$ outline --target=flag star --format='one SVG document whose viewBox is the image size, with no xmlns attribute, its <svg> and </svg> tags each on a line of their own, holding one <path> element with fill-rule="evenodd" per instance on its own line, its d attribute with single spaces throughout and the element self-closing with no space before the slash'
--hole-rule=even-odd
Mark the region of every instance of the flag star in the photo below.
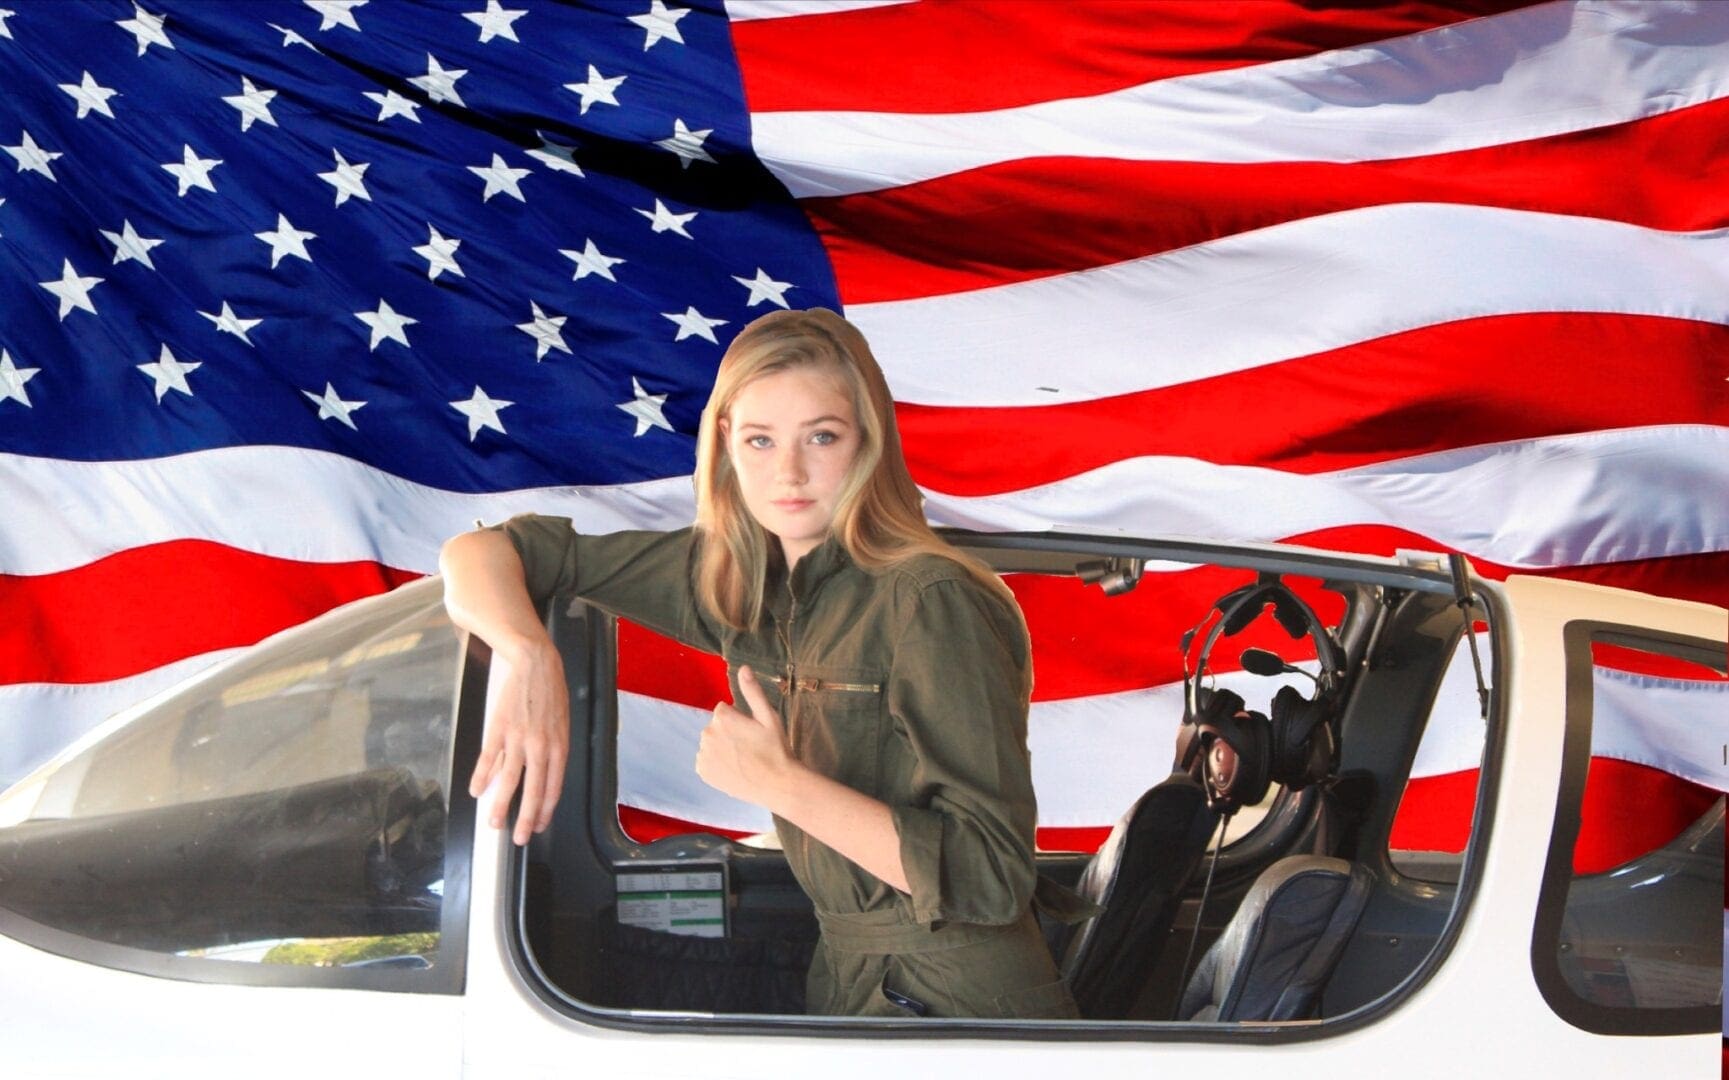
<svg viewBox="0 0 1729 1080">
<path fill-rule="evenodd" d="M 677 324 L 679 328 L 675 338 L 675 342 L 694 336 L 702 337 L 712 343 L 719 344 L 712 328 L 727 324 L 727 320 L 711 319 L 704 316 L 691 305 L 683 314 L 663 313 L 663 317 Z"/>
<path fill-rule="evenodd" d="M 463 17 L 479 26 L 479 43 L 488 43 L 494 37 L 503 37 L 516 42 L 520 41 L 511 25 L 526 13 L 526 9 L 516 10 L 505 10 L 497 0 L 487 0 L 487 5 L 484 11 L 464 13 Z"/>
<path fill-rule="evenodd" d="M 108 98 L 118 94 L 117 90 L 100 86 L 86 69 L 82 75 L 82 81 L 78 84 L 58 84 L 59 88 L 73 98 L 77 104 L 77 119 L 83 120 L 92 110 L 114 119 L 114 114 L 108 104 Z"/>
<path fill-rule="evenodd" d="M 211 321 L 219 332 L 228 333 L 238 337 L 249 346 L 253 346 L 247 333 L 262 322 L 262 318 L 246 319 L 239 318 L 231 308 L 228 302 L 224 301 L 219 315 L 200 311 L 200 315 Z"/>
<path fill-rule="evenodd" d="M 63 259 L 63 276 L 59 280 L 39 282 L 40 286 L 57 297 L 60 301 L 58 315 L 62 322 L 73 309 L 81 309 L 97 315 L 97 311 L 89 297 L 89 290 L 106 279 L 92 276 L 88 277 L 78 275 L 69 259 Z"/>
<path fill-rule="evenodd" d="M 159 45 L 169 49 L 175 48 L 163 29 L 165 17 L 149 13 L 134 1 L 133 7 L 134 15 L 132 19 L 116 22 L 120 27 L 133 35 L 136 39 L 138 56 L 143 56 L 150 45 Z"/>
<path fill-rule="evenodd" d="M 255 237 L 271 246 L 271 267 L 275 269 L 281 258 L 292 255 L 308 262 L 312 261 L 305 245 L 306 240 L 314 239 L 318 236 L 314 232 L 297 230 L 283 214 L 279 212 L 276 229 L 255 233 Z"/>
<path fill-rule="evenodd" d="M 381 122 L 395 116 L 403 116 L 417 123 L 421 122 L 416 110 L 420 107 L 419 103 L 401 95 L 392 90 L 388 90 L 381 94 L 376 92 L 365 92 L 364 96 L 381 106 L 377 120 Z"/>
<path fill-rule="evenodd" d="M 13 36 L 6 21 L 10 17 L 16 13 L 9 9 L 0 9 L 0 36 L 9 39 Z"/>
<path fill-rule="evenodd" d="M 370 167 L 370 163 L 350 164 L 337 149 L 332 150 L 337 167 L 330 172 L 318 174 L 319 178 L 323 179 L 335 189 L 335 206 L 341 206 L 351 195 L 371 202 L 371 198 L 365 186 L 363 178 L 365 171 Z"/>
<path fill-rule="evenodd" d="M 454 254 L 461 244 L 461 240 L 442 236 L 436 228 L 428 224 L 430 236 L 428 241 L 425 245 L 414 247 L 413 252 L 428 260 L 428 280 L 436 280 L 441 272 L 449 271 L 458 276 L 466 276 L 454 258 Z"/>
<path fill-rule="evenodd" d="M 510 168 L 501 156 L 495 152 L 490 166 L 472 166 L 467 169 L 486 180 L 485 189 L 483 193 L 483 202 L 489 201 L 492 196 L 502 192 L 510 195 L 519 201 L 526 202 L 520 190 L 518 181 L 532 172 L 528 168 Z"/>
<path fill-rule="evenodd" d="M 467 107 L 455 87 L 455 82 L 468 73 L 466 69 L 444 69 L 432 54 L 427 53 L 428 74 L 407 80 L 413 85 L 425 91 L 433 102 L 451 101 L 459 106 Z"/>
<path fill-rule="evenodd" d="M 377 311 L 357 312 L 353 316 L 371 329 L 369 351 L 375 350 L 380 343 L 388 338 L 406 347 L 410 346 L 405 331 L 406 326 L 417 324 L 419 320 L 397 313 L 381 297 Z"/>
<path fill-rule="evenodd" d="M 614 406 L 636 419 L 635 437 L 641 437 L 652 427 L 660 427 L 670 432 L 674 430 L 664 417 L 663 407 L 668 394 L 648 395 L 637 378 L 632 376 L 633 400 Z"/>
<path fill-rule="evenodd" d="M 698 215 L 695 211 L 682 214 L 675 214 L 668 209 L 661 200 L 656 199 L 653 211 L 636 208 L 636 212 L 650 220 L 653 232 L 658 233 L 672 231 L 687 238 L 692 238 L 684 227 Z"/>
<path fill-rule="evenodd" d="M 530 322 L 516 324 L 516 328 L 531 336 L 537 344 L 535 360 L 540 363 L 550 349 L 557 349 L 570 355 L 571 351 L 564 340 L 560 331 L 567 320 L 566 316 L 548 316 L 535 302 L 531 301 L 533 318 Z"/>
<path fill-rule="evenodd" d="M 794 286 L 790 283 L 776 281 L 770 278 L 762 268 L 758 267 L 754 280 L 734 275 L 733 279 L 748 289 L 750 293 L 746 307 L 753 307 L 766 300 L 783 308 L 789 307 L 784 298 L 785 291 Z"/>
<path fill-rule="evenodd" d="M 27 407 L 33 406 L 23 385 L 40 372 L 41 368 L 20 368 L 16 366 L 6 350 L 0 348 L 0 401 L 11 400 L 16 401 Z"/>
<path fill-rule="evenodd" d="M 320 32 L 327 31 L 339 25 L 344 26 L 357 32 L 361 29 L 353 13 L 354 9 L 365 5 L 369 0 L 305 0 L 306 5 L 322 16 L 322 21 L 319 27 Z"/>
<path fill-rule="evenodd" d="M 319 49 L 295 30 L 272 23 L 266 23 L 273 29 L 283 35 L 282 47 L 297 45 L 304 46 L 312 51 L 322 53 Z"/>
<path fill-rule="evenodd" d="M 575 146 L 551 141 L 543 132 L 536 130 L 541 140 L 541 147 L 526 151 L 527 155 L 540 161 L 547 167 L 556 171 L 567 172 L 580 177 L 585 175 L 574 159 Z"/>
<path fill-rule="evenodd" d="M 158 362 L 136 365 L 137 369 L 153 380 L 156 401 L 160 404 L 168 391 L 173 390 L 190 397 L 194 395 L 185 376 L 202 366 L 201 362 L 181 362 L 174 355 L 165 342 L 161 347 Z"/>
<path fill-rule="evenodd" d="M 28 170 L 37 172 L 54 182 L 58 182 L 51 169 L 50 162 L 62 156 L 61 152 L 47 150 L 37 145 L 28 131 L 24 129 L 20 145 L 2 147 L 14 157 L 18 164 L 18 173 Z"/>
<path fill-rule="evenodd" d="M 673 135 L 665 139 L 655 141 L 655 145 L 671 152 L 679 157 L 681 168 L 687 169 L 693 161 L 702 161 L 715 164 L 715 160 L 703 147 L 703 142 L 711 134 L 713 129 L 694 131 L 688 128 L 682 119 L 675 119 L 675 130 Z"/>
<path fill-rule="evenodd" d="M 261 120 L 272 126 L 278 126 L 269 108 L 271 102 L 278 93 L 273 90 L 260 90 L 247 77 L 242 76 L 242 93 L 238 95 L 226 96 L 222 100 L 236 108 L 241 115 L 241 131 L 246 132 L 255 120 Z"/>
<path fill-rule="evenodd" d="M 574 83 L 564 84 L 564 88 L 578 94 L 582 100 L 580 111 L 584 116 L 592 104 L 599 102 L 618 107 L 615 91 L 626 80 L 627 76 L 603 77 L 592 63 L 587 69 L 587 81 L 583 83 Z"/>
<path fill-rule="evenodd" d="M 347 401 L 340 398 L 334 390 L 332 384 L 327 381 L 323 395 L 306 390 L 301 391 L 305 396 L 318 406 L 318 420 L 334 419 L 354 430 L 358 430 L 350 414 L 365 406 L 367 401 Z"/>
<path fill-rule="evenodd" d="M 189 144 L 183 144 L 183 161 L 179 163 L 165 163 L 160 167 L 178 179 L 178 195 L 183 198 L 194 187 L 215 193 L 217 189 L 211 181 L 209 175 L 213 168 L 224 163 L 219 159 L 203 159 L 198 157 Z"/>
<path fill-rule="evenodd" d="M 660 0 L 652 0 L 650 12 L 629 17 L 629 21 L 646 30 L 644 48 L 645 52 L 663 38 L 668 38 L 680 44 L 686 44 L 676 24 L 689 13 L 691 9 L 669 8 Z"/>
<path fill-rule="evenodd" d="M 122 231 L 117 233 L 101 229 L 101 234 L 115 246 L 114 264 L 129 260 L 138 261 L 150 269 L 155 270 L 148 251 L 162 244 L 164 240 L 143 237 L 138 234 L 128 219 L 123 221 Z"/>
<path fill-rule="evenodd" d="M 624 263 L 626 259 L 607 256 L 601 253 L 591 238 L 585 241 L 585 249 L 580 252 L 569 249 L 561 249 L 559 253 L 575 262 L 575 270 L 572 280 L 580 280 L 590 274 L 596 274 L 614 282 L 617 280 L 611 271 L 612 266 Z"/>
<path fill-rule="evenodd" d="M 450 406 L 468 418 L 469 437 L 472 444 L 482 428 L 489 428 L 503 434 L 508 434 L 498 415 L 501 410 L 512 406 L 514 402 L 490 398 L 477 384 L 470 399 L 449 402 Z"/>
</svg>

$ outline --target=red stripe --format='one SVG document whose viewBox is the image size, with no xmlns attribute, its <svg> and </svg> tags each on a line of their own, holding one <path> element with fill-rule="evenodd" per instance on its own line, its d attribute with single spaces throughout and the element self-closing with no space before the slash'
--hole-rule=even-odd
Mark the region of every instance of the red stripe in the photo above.
<svg viewBox="0 0 1729 1080">
<path fill-rule="evenodd" d="M 1352 163 L 1288 162 L 1232 164 L 1078 158 L 1040 158 L 1012 161 L 876 192 L 800 201 L 830 254 L 842 302 L 847 305 L 942 295 L 1090 269 L 1321 214 L 1403 202 L 1466 204 L 1593 217 L 1682 232 L 1729 225 L 1729 102 L 1728 98 L 1637 121 L 1534 140 L 1421 157 Z"/>
<path fill-rule="evenodd" d="M 1592 758 L 1581 805 L 1580 835 L 1575 846 L 1574 871 L 1579 874 L 1601 873 L 1667 844 L 1714 805 L 1723 794 L 1650 767 L 1610 758 Z M 1390 847 L 1403 850 L 1463 851 L 1472 825 L 1479 771 L 1469 771 L 1410 780 L 1391 830 Z"/>
<path fill-rule="evenodd" d="M 1134 591 L 1113 598 L 1072 578 L 1012 575 L 1007 579 L 1024 611 L 1033 640 L 1034 701 L 1051 701 L 1143 689 L 1177 682 L 1183 677 L 1178 641 L 1219 596 L 1249 579 L 1248 571 L 1203 567 L 1187 571 L 1149 575 Z M 707 711 L 727 695 L 724 662 L 622 622 L 619 639 L 619 687 Z M 1720 604 L 1729 603 L 1729 552 L 1583 567 L 1543 570 L 1541 574 Z M 1390 555 L 1401 549 L 1439 551 L 1442 547 L 1417 534 L 1385 526 L 1363 526 L 1325 530 L 1290 538 L 1294 543 L 1334 550 Z M 1266 647 L 1293 661 L 1311 659 L 1314 653 L 1306 638 L 1294 641 L 1266 617 L 1215 647 L 1214 669 L 1234 671 L 1243 648 Z M 1291 578 L 1291 582 L 1329 624 L 1338 620 L 1341 601 L 1309 579 Z M 1493 581 L 1507 577 L 1506 567 L 1473 560 L 1474 570 Z"/>
<path fill-rule="evenodd" d="M 1061 405 L 982 408 L 898 404 L 895 411 L 914 480 L 932 490 L 960 496 L 992 495 L 1042 485 L 1137 456 L 1168 455 L 1312 474 L 1473 445 L 1645 425 L 1688 423 L 1729 424 L 1729 402 L 1720 388 L 1729 372 L 1729 326 L 1653 316 L 1545 313 L 1488 317 L 1430 326 L 1300 358 L 1142 392 Z M 1639 381 L 1639 393 L 1629 393 L 1628 378 L 1652 356 L 1664 357 L 1664 377 Z"/>
<path fill-rule="evenodd" d="M 1290 0 L 1167 0 L 1150 9 L 1127 6 L 1116 0 L 990 0 L 923 0 L 918 4 L 736 23 L 731 30 L 750 111 L 858 110 L 927 113 L 1000 109 L 1055 99 L 1100 94 L 1160 79 L 1281 60 L 1412 33 L 1526 5 L 1536 0 L 1461 0 L 1331 8 Z"/>
<path fill-rule="evenodd" d="M 346 602 L 386 591 L 419 576 L 370 562 L 306 563 L 249 553 L 208 541 L 181 540 L 129 549 L 68 571 L 34 576 L 0 575 L 0 662 L 0 684 L 25 682 L 90 683 L 118 679 L 212 650 L 248 645 Z"/>
</svg>

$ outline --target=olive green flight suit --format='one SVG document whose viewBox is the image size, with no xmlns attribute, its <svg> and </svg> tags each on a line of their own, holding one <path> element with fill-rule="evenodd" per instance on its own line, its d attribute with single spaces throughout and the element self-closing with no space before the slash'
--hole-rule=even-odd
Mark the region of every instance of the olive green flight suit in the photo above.
<svg viewBox="0 0 1729 1080">
<path fill-rule="evenodd" d="M 813 902 L 822 933 L 807 982 L 807 1010 L 812 1014 L 1073 1017 L 1076 1009 L 1039 932 L 1033 905 L 1067 922 L 1091 913 L 1091 904 L 1035 873 L 1033 847 L 1036 808 L 1025 736 L 1031 677 L 1029 645 L 1017 614 L 949 558 L 920 556 L 876 574 L 859 568 L 832 536 L 799 560 L 789 581 L 776 553 L 765 596 L 768 615 L 756 631 L 737 632 L 712 617 L 693 593 L 695 529 L 588 536 L 574 533 L 568 519 L 526 515 L 500 525 L 520 554 L 532 597 L 569 594 L 727 661 L 736 707 L 748 709 L 736 684 L 739 665 L 749 664 L 782 718 L 793 755 L 810 768 L 886 803 L 891 809 L 911 893 L 901 893 L 782 818 L 774 821 L 790 868 Z"/>
</svg>

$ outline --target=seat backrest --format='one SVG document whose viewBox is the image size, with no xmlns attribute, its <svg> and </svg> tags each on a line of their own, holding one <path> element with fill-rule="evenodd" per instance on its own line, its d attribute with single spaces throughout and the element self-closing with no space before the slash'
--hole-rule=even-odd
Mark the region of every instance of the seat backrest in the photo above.
<svg viewBox="0 0 1729 1080">
<path fill-rule="evenodd" d="M 1275 862 L 1258 876 L 1220 937 L 1205 954 L 1186 987 L 1177 1018 L 1198 1021 L 1291 1020 L 1311 1017 L 1319 996 L 1359 918 L 1371 890 L 1372 876 L 1362 866 L 1326 856 L 1291 856 Z"/>
<path fill-rule="evenodd" d="M 1204 789 L 1186 773 L 1175 773 L 1143 795 L 1123 816 L 1083 873 L 1075 889 L 1104 908 L 1103 912 L 1080 926 L 1068 941 L 1055 943 L 1062 969 L 1083 1016 L 1092 1019 L 1126 1018 L 1168 937 L 1184 887 L 1195 872 L 1218 817 L 1207 808 Z"/>
</svg>

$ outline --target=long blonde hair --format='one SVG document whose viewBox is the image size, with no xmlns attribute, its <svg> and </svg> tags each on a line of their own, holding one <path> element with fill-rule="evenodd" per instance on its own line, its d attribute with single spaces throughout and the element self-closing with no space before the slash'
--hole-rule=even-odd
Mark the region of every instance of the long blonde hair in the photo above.
<svg viewBox="0 0 1729 1080">
<path fill-rule="evenodd" d="M 939 538 L 924 519 L 921 496 L 906 467 L 887 383 L 861 332 L 830 309 L 814 308 L 807 311 L 776 311 L 752 321 L 737 335 L 722 358 L 714 388 L 700 421 L 695 474 L 698 531 L 702 540 L 695 583 L 700 600 L 718 619 L 737 630 L 754 629 L 761 621 L 772 537 L 746 509 L 721 428 L 739 391 L 760 377 L 789 369 L 811 367 L 835 374 L 849 393 L 860 434 L 860 447 L 840 487 L 831 528 L 857 566 L 874 571 L 922 554 L 938 555 L 956 562 L 1019 615 L 1010 590 L 988 567 Z"/>
</svg>

